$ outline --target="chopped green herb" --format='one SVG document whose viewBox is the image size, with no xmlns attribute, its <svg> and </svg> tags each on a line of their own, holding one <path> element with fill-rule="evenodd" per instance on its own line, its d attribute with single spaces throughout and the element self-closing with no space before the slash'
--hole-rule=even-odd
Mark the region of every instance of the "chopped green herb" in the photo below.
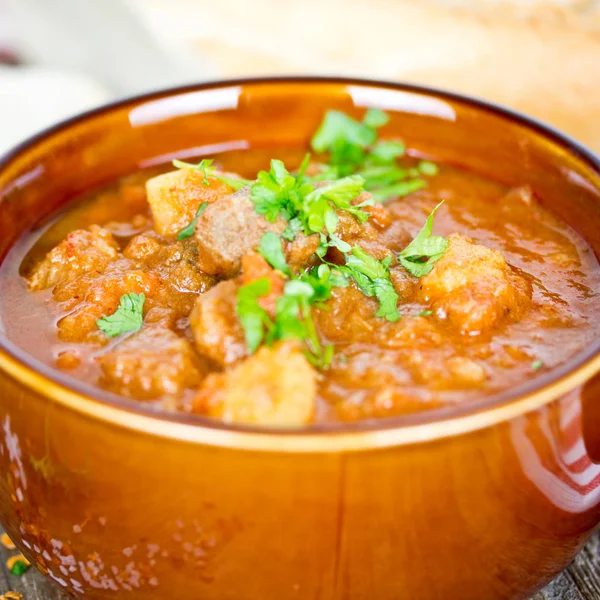
<svg viewBox="0 0 600 600">
<path fill-rule="evenodd" d="M 236 310 L 241 323 L 244 330 L 247 348 L 250 353 L 255 352 L 262 342 L 265 335 L 265 325 L 272 327 L 271 321 L 267 313 L 258 303 L 259 298 L 267 295 L 271 290 L 269 278 L 262 278 L 243 286 L 238 290 Z"/>
<path fill-rule="evenodd" d="M 199 205 L 199 206 L 192 221 L 184 228 L 180 230 L 177 236 L 177 240 L 181 241 L 193 235 L 195 230 L 196 225 L 198 220 L 208 205 L 208 203 L 204 202 Z"/>
<path fill-rule="evenodd" d="M 212 166 L 214 159 L 203 159 L 197 164 L 188 163 L 183 161 L 177 160 L 173 160 L 172 164 L 177 168 L 182 169 L 184 168 L 193 170 L 197 170 L 203 173 L 204 176 L 203 185 L 210 186 L 209 177 L 214 177 L 216 167 Z"/>
<path fill-rule="evenodd" d="M 388 115 L 383 111 L 379 109 L 373 108 L 369 108 L 365 114 L 363 120 L 364 125 L 373 129 L 379 128 L 387 124 L 390 119 Z"/>
<path fill-rule="evenodd" d="M 426 183 L 421 179 L 414 179 L 406 181 L 402 181 L 380 188 L 372 190 L 372 193 L 375 200 L 382 203 L 394 197 L 403 197 L 426 186 Z"/>
<path fill-rule="evenodd" d="M 15 576 L 21 576 L 30 569 L 30 565 L 22 560 L 15 560 L 10 569 L 10 573 Z"/>
<path fill-rule="evenodd" d="M 111 315 L 103 317 L 96 321 L 97 327 L 109 337 L 114 337 L 124 333 L 140 330 L 143 324 L 143 308 L 146 298 L 144 293 L 138 294 L 132 293 L 122 295 L 118 309 Z"/>
<path fill-rule="evenodd" d="M 193 164 L 178 160 L 174 160 L 172 164 L 177 168 L 181 169 L 185 168 L 194 170 L 198 170 L 202 172 L 204 176 L 203 185 L 210 186 L 209 177 L 220 180 L 236 190 L 240 189 L 251 183 L 249 180 L 239 178 L 230 178 L 217 174 L 217 170 L 216 167 L 212 166 L 214 159 L 203 159 L 197 164 Z"/>
<path fill-rule="evenodd" d="M 353 278 L 363 293 L 368 296 L 375 296 L 379 302 L 379 309 L 375 315 L 393 322 L 401 318 L 397 307 L 398 297 L 390 278 L 389 267 L 391 256 L 386 259 L 379 261 L 358 246 L 352 249 L 352 253 L 346 256 L 346 265 L 341 270 Z"/>
<path fill-rule="evenodd" d="M 422 161 L 417 165 L 418 170 L 422 175 L 429 176 L 434 176 L 438 174 L 439 170 L 438 166 L 434 163 L 430 161 Z"/>
<path fill-rule="evenodd" d="M 541 369 L 544 365 L 543 361 L 539 360 L 536 360 L 531 363 L 531 369 L 536 370 L 537 370 Z"/>
<path fill-rule="evenodd" d="M 379 141 L 373 145 L 367 158 L 368 162 L 374 164 L 381 164 L 385 165 L 390 164 L 394 164 L 398 158 L 404 155 L 405 151 L 405 147 L 402 142 L 394 140 L 387 140 L 383 141 Z"/>
<path fill-rule="evenodd" d="M 285 274 L 290 275 L 290 270 L 283 251 L 280 237 L 273 232 L 268 232 L 262 235 L 258 252 L 262 255 L 273 268 Z"/>
<path fill-rule="evenodd" d="M 447 248 L 448 244 L 447 240 L 440 236 L 432 236 L 433 219 L 436 212 L 443 203 L 443 200 L 435 207 L 427 218 L 425 224 L 421 230 L 417 235 L 403 251 L 398 254 L 398 259 L 402 265 L 408 272 L 417 277 L 422 277 L 431 271 L 435 262 L 442 256 Z"/>
<path fill-rule="evenodd" d="M 419 311 L 418 316 L 420 316 L 425 317 L 430 316 L 434 313 L 433 312 L 432 310 L 425 310 L 420 312 Z"/>
<path fill-rule="evenodd" d="M 251 187 L 251 198 L 257 213 L 264 215 L 267 220 L 273 222 L 281 215 L 290 222 L 283 234 L 285 239 L 292 240 L 303 227 L 305 234 L 319 233 L 324 229 L 333 234 L 337 223 L 336 209 L 345 210 L 364 223 L 370 215 L 361 208 L 373 202 L 371 200 L 360 205 L 352 205 L 351 201 L 362 192 L 364 180 L 359 176 L 355 175 L 333 181 L 319 187 L 307 182 L 302 182 L 303 178 L 296 178 L 289 173 L 282 162 L 278 160 L 272 160 L 270 172 L 262 171 L 258 174 L 258 181 Z"/>
<path fill-rule="evenodd" d="M 338 111 L 328 111 L 311 141 L 312 148 L 317 152 L 328 152 L 330 164 L 321 166 L 321 173 L 311 179 L 316 182 L 356 174 L 361 175 L 365 180 L 364 185 L 365 189 L 373 192 L 376 200 L 384 201 L 390 198 L 404 196 L 426 185 L 424 180 L 420 179 L 420 175 L 431 175 L 436 167 L 433 163 L 425 161 L 421 163 L 422 172 L 417 168 L 408 171 L 397 166 L 397 159 L 405 154 L 405 146 L 398 140 L 386 140 L 378 141 L 376 129 L 386 124 L 389 120 L 388 114 L 376 109 L 370 109 L 365 115 L 362 123 Z M 400 182 L 410 176 L 414 181 Z"/>
</svg>

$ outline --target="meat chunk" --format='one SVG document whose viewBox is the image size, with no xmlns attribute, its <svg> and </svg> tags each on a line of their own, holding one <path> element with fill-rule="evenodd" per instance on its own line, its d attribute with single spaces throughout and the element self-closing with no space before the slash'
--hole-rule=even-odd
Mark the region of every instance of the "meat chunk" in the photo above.
<svg viewBox="0 0 600 600">
<path fill-rule="evenodd" d="M 376 258 L 381 260 L 390 255 L 394 251 L 398 251 L 410 242 L 410 236 L 399 221 L 392 221 L 391 215 L 387 209 L 381 205 L 371 207 L 365 207 L 365 211 L 370 213 L 369 219 L 363 223 L 357 220 L 352 214 L 342 210 L 338 210 L 338 225 L 335 233 L 344 241 L 353 246 L 357 245 Z M 357 202 L 366 200 L 371 195 L 365 192 L 358 197 Z M 336 263 L 342 257 L 337 257 Z"/>
<path fill-rule="evenodd" d="M 190 316 L 190 321 L 194 337 L 196 348 L 201 355 L 208 358 L 221 367 L 234 363 L 247 355 L 244 333 L 236 313 L 238 282 L 231 280 L 220 283 L 198 298 Z"/>
<path fill-rule="evenodd" d="M 222 419 L 226 422 L 280 426 L 297 426 L 309 422 L 314 415 L 316 392 L 316 372 L 308 362 L 299 346 L 291 342 L 282 342 L 271 348 L 263 347 L 254 355 L 245 360 L 228 372 L 210 375 L 204 382 L 194 402 L 194 410 Z"/>
<path fill-rule="evenodd" d="M 200 269 L 209 274 L 228 278 L 236 275 L 240 270 L 242 257 L 258 246 L 264 233 L 272 232 L 280 236 L 287 226 L 287 221 L 281 216 L 274 222 L 270 222 L 255 211 L 255 207 L 250 198 L 250 187 L 245 187 L 235 193 L 222 198 L 208 207 L 198 221 L 195 233 L 198 246 L 198 258 Z"/>
<path fill-rule="evenodd" d="M 111 233 L 96 225 L 92 225 L 88 230 L 76 230 L 70 233 L 63 241 L 50 251 L 47 255 L 35 268 L 28 279 L 29 290 L 38 290 L 51 288 L 62 282 L 68 282 L 85 273 L 91 272 L 102 273 L 108 264 L 117 258 L 118 250 L 117 244 Z"/>
<path fill-rule="evenodd" d="M 206 185 L 205 177 L 201 170 L 183 168 L 147 180 L 146 187 L 148 200 L 153 216 L 156 231 L 162 235 L 174 235 L 191 222 L 200 204 L 206 202 L 211 203 L 232 192 L 232 188 L 218 179 L 211 177 L 207 178 L 210 185 Z"/>
<path fill-rule="evenodd" d="M 316 251 L 319 245 L 319 234 L 314 234 L 307 236 L 303 233 L 298 233 L 293 242 L 286 242 L 285 247 L 285 254 L 287 262 L 292 272 L 298 272 L 303 270 L 316 264 Z"/>
<path fill-rule="evenodd" d="M 517 320 L 529 306 L 532 292 L 531 284 L 527 279 L 508 264 L 500 252 L 475 243 L 472 239 L 459 234 L 451 234 L 448 239 L 448 248 L 440 260 L 436 262 L 432 271 L 422 278 L 418 295 L 420 300 L 431 305 L 437 318 L 445 320 L 462 333 L 473 335 L 488 331 L 500 325 L 504 320 Z"/>
<path fill-rule="evenodd" d="M 113 314 L 118 307 L 122 295 L 130 293 L 142 293 L 146 294 L 145 312 L 153 306 L 161 288 L 161 280 L 157 275 L 143 271 L 126 259 L 119 259 L 109 265 L 103 274 L 87 274 L 66 284 L 61 284 L 55 288 L 54 299 L 62 303 L 62 309 L 69 312 L 57 322 L 59 338 L 64 341 L 106 343 L 107 338 L 97 327 L 96 321 L 103 316 Z"/>
<path fill-rule="evenodd" d="M 178 394 L 187 389 L 197 387 L 202 379 L 202 367 L 190 343 L 168 329 L 157 327 L 150 327 L 141 330 L 117 345 L 114 350 L 97 358 L 103 373 L 100 383 L 104 388 L 116 393 L 141 400 L 150 400 L 166 395 Z"/>
<path fill-rule="evenodd" d="M 314 308 L 313 315 L 315 324 L 321 336 L 331 342 L 368 341 L 376 327 L 385 320 L 372 318 L 378 309 L 377 300 L 365 296 L 352 281 L 348 287 L 338 287 L 333 289 L 331 297 L 322 308 Z"/>
</svg>

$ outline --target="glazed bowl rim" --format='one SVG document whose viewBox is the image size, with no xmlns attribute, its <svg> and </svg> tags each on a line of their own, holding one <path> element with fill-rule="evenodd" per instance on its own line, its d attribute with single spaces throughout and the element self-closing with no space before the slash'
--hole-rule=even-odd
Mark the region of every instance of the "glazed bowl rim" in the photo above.
<svg viewBox="0 0 600 600">
<path fill-rule="evenodd" d="M 453 406 L 405 415 L 346 423 L 315 424 L 296 428 L 283 429 L 227 424 L 199 415 L 161 411 L 141 403 L 114 395 L 68 377 L 31 356 L 11 342 L 0 330 L 0 369 L 20 383 L 49 399 L 92 418 L 160 437 L 214 446 L 260 451 L 317 453 L 365 450 L 429 441 L 466 433 L 504 422 L 538 408 L 570 392 L 600 371 L 600 339 L 585 348 L 563 364 L 511 389 Z M 462 104 L 519 124 L 547 138 L 600 174 L 600 157 L 580 143 L 553 127 L 516 111 L 470 96 L 420 85 L 346 77 L 308 76 L 281 76 L 219 80 L 162 89 L 114 101 L 64 120 L 28 138 L 0 157 L 0 171 L 41 142 L 78 124 L 112 111 L 192 92 L 200 92 L 231 87 L 248 87 L 253 85 L 312 84 L 357 86 L 415 94 Z"/>
</svg>

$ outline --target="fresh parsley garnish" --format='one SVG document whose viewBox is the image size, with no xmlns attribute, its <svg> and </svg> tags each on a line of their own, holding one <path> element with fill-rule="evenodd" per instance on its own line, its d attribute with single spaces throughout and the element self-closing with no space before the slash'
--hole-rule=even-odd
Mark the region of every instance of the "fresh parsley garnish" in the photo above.
<svg viewBox="0 0 600 600">
<path fill-rule="evenodd" d="M 430 316 L 434 313 L 433 312 L 432 310 L 426 310 L 419 312 L 417 316 L 425 317 Z"/>
<path fill-rule="evenodd" d="M 259 299 L 270 293 L 270 283 L 268 278 L 263 278 L 241 287 L 237 296 L 237 313 L 245 333 L 246 344 L 249 352 L 253 354 L 262 342 L 271 345 L 279 340 L 296 339 L 304 342 L 308 348 L 307 357 L 312 364 L 320 368 L 325 368 L 330 364 L 333 353 L 333 346 L 322 347 L 312 318 L 311 307 L 329 298 L 335 281 L 332 277 L 332 273 L 327 265 L 322 265 L 299 278 L 287 281 L 282 295 L 276 300 L 274 319 L 259 304 Z"/>
<path fill-rule="evenodd" d="M 254 353 L 263 341 L 265 334 L 265 327 L 271 323 L 268 313 L 259 305 L 258 301 L 260 298 L 269 294 L 271 288 L 269 279 L 265 277 L 245 285 L 238 289 L 236 311 L 245 333 L 246 345 L 250 353 Z"/>
<path fill-rule="evenodd" d="M 138 294 L 132 293 L 122 295 L 118 309 L 111 315 L 103 317 L 96 321 L 97 327 L 109 337 L 114 337 L 124 333 L 140 330 L 143 324 L 143 308 L 146 298 L 144 293 Z"/>
<path fill-rule="evenodd" d="M 417 167 L 418 171 L 423 175 L 430 177 L 438 174 L 439 170 L 438 166 L 434 163 L 430 161 L 421 161 Z"/>
<path fill-rule="evenodd" d="M 240 178 L 230 178 L 218 174 L 216 167 L 212 166 L 215 159 L 203 159 L 197 164 L 193 164 L 178 160 L 173 160 L 172 165 L 180 169 L 186 168 L 187 169 L 197 170 L 203 173 L 204 177 L 202 184 L 206 186 L 210 185 L 209 178 L 217 179 L 225 183 L 235 190 L 238 190 L 252 182 L 248 180 Z"/>
<path fill-rule="evenodd" d="M 257 251 L 262 255 L 273 268 L 287 275 L 291 274 L 283 251 L 280 237 L 273 232 L 266 232 L 262 237 Z"/>
<path fill-rule="evenodd" d="M 537 370 L 541 369 L 544 365 L 543 361 L 539 360 L 536 360 L 531 363 L 531 369 L 533 370 Z"/>
<path fill-rule="evenodd" d="M 351 203 L 363 190 L 363 179 L 359 176 L 355 175 L 336 180 L 318 187 L 307 181 L 303 175 L 295 177 L 289 173 L 282 161 L 273 159 L 270 165 L 270 170 L 258 172 L 257 181 L 251 186 L 251 199 L 257 212 L 273 223 L 281 215 L 290 223 L 282 235 L 291 242 L 297 233 L 303 229 L 305 234 L 320 233 L 325 229 L 330 234 L 334 233 L 337 225 L 336 209 L 348 212 L 362 222 L 368 219 L 368 213 L 361 208 L 368 204 L 372 204 L 372 200 L 356 206 Z"/>
<path fill-rule="evenodd" d="M 380 262 L 361 248 L 357 246 L 351 249 L 351 253 L 346 255 L 346 265 L 338 268 L 342 273 L 350 276 L 365 295 L 371 297 L 375 296 L 379 303 L 379 309 L 376 313 L 376 316 L 385 318 L 389 321 L 394 322 L 401 318 L 397 306 L 399 298 L 391 281 L 389 267 L 393 256 L 390 256 Z"/>
<path fill-rule="evenodd" d="M 396 183 L 372 190 L 372 193 L 375 200 L 383 203 L 393 197 L 403 197 L 426 186 L 426 183 L 421 179 L 411 179 L 413 180 L 399 181 Z"/>
<path fill-rule="evenodd" d="M 447 240 L 440 236 L 432 236 L 433 219 L 435 214 L 443 203 L 443 200 L 435 207 L 427 218 L 425 224 L 421 230 L 405 249 L 400 252 L 397 256 L 399 261 L 408 272 L 417 277 L 421 277 L 429 273 L 432 269 L 435 262 L 440 259 L 446 250 L 448 245 Z"/>
<path fill-rule="evenodd" d="M 364 163 L 367 153 L 367 149 L 376 142 L 377 136 L 376 129 L 388 122 L 389 118 L 384 112 L 377 109 L 368 109 L 361 123 L 340 111 L 334 110 L 327 111 L 322 122 L 312 138 L 311 145 L 315 152 L 324 153 L 329 153 L 329 162 L 338 169 L 338 175 L 342 176 L 354 173 L 360 165 Z"/>
<path fill-rule="evenodd" d="M 208 205 L 208 203 L 204 202 L 199 205 L 199 206 L 192 221 L 184 228 L 180 230 L 177 236 L 177 240 L 181 241 L 193 235 L 195 230 L 196 225 L 198 220 Z"/>
<path fill-rule="evenodd" d="M 339 111 L 327 111 L 322 122 L 311 140 L 312 147 L 316 152 L 329 154 L 329 165 L 321 165 L 321 173 L 313 177 L 312 181 L 321 181 L 354 174 L 360 175 L 364 180 L 364 189 L 373 192 L 376 201 L 385 202 L 391 198 L 404 196 L 425 186 L 425 182 L 420 176 L 431 176 L 437 173 L 437 166 L 429 161 L 421 161 L 416 169 L 401 169 L 396 161 L 405 154 L 405 145 L 396 140 L 377 140 L 377 129 L 389 121 L 388 115 L 377 109 L 371 109 L 366 112 L 362 123 Z"/>
</svg>

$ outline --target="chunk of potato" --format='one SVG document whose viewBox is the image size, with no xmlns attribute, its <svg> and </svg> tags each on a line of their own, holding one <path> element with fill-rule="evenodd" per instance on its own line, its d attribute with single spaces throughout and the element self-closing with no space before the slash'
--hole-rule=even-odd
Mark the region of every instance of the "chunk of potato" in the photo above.
<svg viewBox="0 0 600 600">
<path fill-rule="evenodd" d="M 69 233 L 65 239 L 48 253 L 44 259 L 36 266 L 27 281 L 30 290 L 39 290 L 51 288 L 60 283 L 68 282 L 85 273 L 91 272 L 102 273 L 106 266 L 118 257 L 118 246 L 112 234 L 106 230 L 96 225 L 92 225 L 88 230 L 80 229 Z"/>
<path fill-rule="evenodd" d="M 199 170 L 184 168 L 151 178 L 147 181 L 146 186 L 148 200 L 154 220 L 155 229 L 159 234 L 167 236 L 176 234 L 191 222 L 200 204 L 205 202 L 210 203 L 214 202 L 220 197 L 231 193 L 232 188 L 220 180 L 212 177 L 208 178 L 209 185 L 205 185 L 205 175 Z"/>
<path fill-rule="evenodd" d="M 112 351 L 97 358 L 103 373 L 100 383 L 103 387 L 113 392 L 140 400 L 149 400 L 168 395 L 179 394 L 185 390 L 198 386 L 202 379 L 202 367 L 190 343 L 168 329 L 159 327 L 146 327 L 119 343 Z"/>
<path fill-rule="evenodd" d="M 220 419 L 226 422 L 290 427 L 308 423 L 313 418 L 315 407 L 317 373 L 308 362 L 301 349 L 297 344 L 290 342 L 281 342 L 272 348 L 263 347 L 255 354 L 225 373 L 213 374 L 207 377 L 197 395 L 194 404 L 194 410 Z"/>
<path fill-rule="evenodd" d="M 471 238 L 458 234 L 451 234 L 448 239 L 448 248 L 440 260 L 435 263 L 432 271 L 421 279 L 418 295 L 420 301 L 431 304 L 437 318 L 448 322 L 463 334 L 476 335 L 493 329 L 506 320 L 517 320 L 530 305 L 532 292 L 531 283 L 522 275 L 508 264 L 500 252 L 475 243 Z"/>
</svg>

